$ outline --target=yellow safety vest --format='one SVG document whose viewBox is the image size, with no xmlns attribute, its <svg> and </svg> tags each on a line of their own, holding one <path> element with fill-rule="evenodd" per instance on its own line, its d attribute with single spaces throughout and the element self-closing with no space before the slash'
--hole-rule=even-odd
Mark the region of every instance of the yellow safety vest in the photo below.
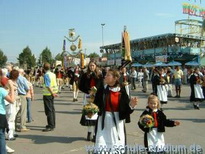
<svg viewBox="0 0 205 154">
<path fill-rule="evenodd" d="M 56 81 L 56 75 L 53 73 L 49 71 L 44 75 L 48 74 L 48 75 L 50 79 L 51 84 L 50 82 L 50 88 L 52 89 L 53 93 L 57 93 L 58 91 L 58 87 Z M 45 84 L 44 82 L 43 91 L 43 95 L 46 96 L 50 96 L 51 94 L 45 85 Z"/>
</svg>

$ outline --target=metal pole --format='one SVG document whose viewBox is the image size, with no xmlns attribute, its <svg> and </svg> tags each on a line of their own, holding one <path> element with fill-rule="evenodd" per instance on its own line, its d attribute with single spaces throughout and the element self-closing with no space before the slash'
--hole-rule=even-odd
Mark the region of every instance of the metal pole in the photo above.
<svg viewBox="0 0 205 154">
<path fill-rule="evenodd" d="M 104 37 L 103 28 L 105 25 L 106 24 L 101 24 L 102 28 L 102 45 L 104 48 Z"/>
<path fill-rule="evenodd" d="M 85 59 L 86 57 L 86 51 L 87 49 L 85 47 L 84 51 L 85 49 Z"/>
</svg>

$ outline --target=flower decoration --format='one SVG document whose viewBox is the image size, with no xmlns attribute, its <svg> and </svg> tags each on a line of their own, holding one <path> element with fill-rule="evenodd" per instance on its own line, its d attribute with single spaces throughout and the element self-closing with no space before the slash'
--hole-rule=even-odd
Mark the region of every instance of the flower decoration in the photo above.
<svg viewBox="0 0 205 154">
<path fill-rule="evenodd" d="M 198 79 L 197 79 L 196 83 L 199 84 L 201 84 L 202 86 L 203 82 L 200 78 Z"/>
<path fill-rule="evenodd" d="M 163 85 L 167 82 L 166 81 L 164 78 L 160 78 L 160 84 Z"/>
<path fill-rule="evenodd" d="M 88 116 L 90 119 L 95 113 L 99 112 L 99 110 L 98 106 L 94 105 L 96 104 L 90 103 L 88 104 L 86 104 L 83 108 L 82 112 L 83 114 Z"/>
<path fill-rule="evenodd" d="M 94 85 L 91 89 L 91 92 L 92 90 L 95 94 L 97 91 L 97 89 Z"/>
<path fill-rule="evenodd" d="M 154 125 L 154 119 L 151 115 L 145 114 L 147 115 L 144 115 L 140 118 L 139 123 L 140 121 L 140 125 L 144 126 L 144 128 L 152 128 Z"/>
<path fill-rule="evenodd" d="M 97 89 L 94 85 L 91 89 L 91 92 L 89 96 L 87 96 L 87 100 L 88 104 L 86 104 L 83 108 L 82 113 L 88 117 L 91 118 L 95 113 L 99 112 L 99 110 L 98 106 L 93 103 L 94 101 L 95 95 L 97 91 Z"/>
</svg>

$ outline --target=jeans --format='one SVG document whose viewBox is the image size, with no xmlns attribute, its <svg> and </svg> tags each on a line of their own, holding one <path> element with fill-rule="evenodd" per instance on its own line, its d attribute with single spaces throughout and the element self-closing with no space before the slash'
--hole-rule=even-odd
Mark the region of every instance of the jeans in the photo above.
<svg viewBox="0 0 205 154">
<path fill-rule="evenodd" d="M 135 83 L 136 79 L 137 78 L 131 78 L 131 81 L 132 89 L 136 89 L 136 81 Z"/>
<path fill-rule="evenodd" d="M 31 122 L 32 121 L 31 110 L 31 98 L 28 97 L 26 98 L 27 102 L 27 116 L 28 122 Z"/>
<path fill-rule="evenodd" d="M 0 154 L 6 154 L 7 152 L 6 151 L 6 147 L 5 134 L 5 129 L 4 128 L 0 128 Z"/>
<path fill-rule="evenodd" d="M 45 113 L 47 117 L 47 123 L 48 123 L 47 127 L 50 128 L 55 128 L 55 114 L 54 101 L 54 97 L 52 96 L 43 96 L 44 105 Z"/>
</svg>

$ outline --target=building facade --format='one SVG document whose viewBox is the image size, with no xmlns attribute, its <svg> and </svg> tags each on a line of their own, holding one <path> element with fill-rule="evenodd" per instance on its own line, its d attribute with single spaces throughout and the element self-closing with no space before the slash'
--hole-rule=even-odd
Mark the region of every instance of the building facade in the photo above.
<svg viewBox="0 0 205 154">
<path fill-rule="evenodd" d="M 205 38 L 203 34 L 203 26 L 205 27 L 202 21 L 195 20 L 191 19 L 185 19 L 183 20 L 179 20 L 175 22 L 175 29 L 176 33 L 170 33 L 153 36 L 142 38 L 131 40 L 130 43 L 132 58 L 134 63 L 137 62 L 142 64 L 149 63 L 163 62 L 167 63 L 174 60 L 184 64 L 187 62 L 192 61 L 202 62 L 204 58 L 205 50 Z M 117 43 L 115 44 L 107 45 L 100 48 L 106 51 L 108 60 L 107 61 L 107 65 L 117 65 L 117 66 L 121 64 L 121 56 L 122 58 L 121 49 L 121 43 Z"/>
</svg>

